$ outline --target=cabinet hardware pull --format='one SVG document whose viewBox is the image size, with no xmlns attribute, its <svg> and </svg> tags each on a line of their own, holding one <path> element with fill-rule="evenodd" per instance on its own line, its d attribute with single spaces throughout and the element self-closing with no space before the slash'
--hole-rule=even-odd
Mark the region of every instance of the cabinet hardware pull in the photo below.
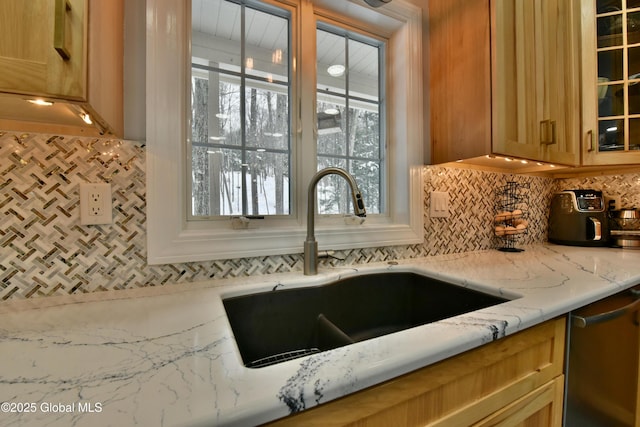
<svg viewBox="0 0 640 427">
<path fill-rule="evenodd" d="M 624 306 L 614 310 L 590 316 L 581 316 L 573 314 L 571 316 L 572 324 L 577 327 L 584 328 L 591 325 L 605 322 L 619 317 L 627 313 L 640 303 L 640 299 L 636 299 L 636 300 Z M 634 295 L 636 298 L 638 297 Z"/>
<path fill-rule="evenodd" d="M 594 142 L 595 142 L 594 137 L 594 131 L 591 129 L 587 131 L 587 133 L 589 140 L 589 147 L 587 150 L 587 152 L 591 152 L 595 151 Z"/>
<path fill-rule="evenodd" d="M 543 145 L 551 145 L 556 144 L 557 140 L 556 121 L 554 120 L 544 120 L 540 122 L 540 143 Z M 551 139 L 549 139 L 549 127 L 551 127 Z"/>
<path fill-rule="evenodd" d="M 54 47 L 63 60 L 69 60 L 71 57 L 69 50 L 65 46 L 65 36 L 66 14 L 71 10 L 71 6 L 67 0 L 56 0 L 55 5 L 54 30 L 54 42 L 53 40 Z"/>
</svg>

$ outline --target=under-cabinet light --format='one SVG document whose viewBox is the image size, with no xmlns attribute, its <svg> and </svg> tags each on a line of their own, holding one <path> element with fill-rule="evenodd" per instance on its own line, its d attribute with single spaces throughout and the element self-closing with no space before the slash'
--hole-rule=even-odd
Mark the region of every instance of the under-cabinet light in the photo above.
<svg viewBox="0 0 640 427">
<path fill-rule="evenodd" d="M 47 101 L 43 99 L 29 99 L 28 102 L 39 106 L 52 106 L 54 103 L 50 101 Z"/>
<path fill-rule="evenodd" d="M 80 116 L 85 123 L 90 125 L 94 123 L 93 122 L 90 115 L 87 113 L 81 113 Z"/>
</svg>

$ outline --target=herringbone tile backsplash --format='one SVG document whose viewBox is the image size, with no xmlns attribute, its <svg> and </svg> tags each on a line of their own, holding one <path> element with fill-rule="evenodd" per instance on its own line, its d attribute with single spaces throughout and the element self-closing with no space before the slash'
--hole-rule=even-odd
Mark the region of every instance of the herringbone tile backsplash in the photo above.
<svg viewBox="0 0 640 427">
<path fill-rule="evenodd" d="M 19 299 L 190 282 L 212 278 L 224 278 L 303 270 L 302 254 L 223 260 L 155 266 L 146 264 L 145 148 L 129 141 L 6 132 L 0 131 L 0 300 Z M 511 180 L 530 186 L 529 231 L 517 244 L 541 242 L 546 239 L 547 206 L 554 187 L 553 181 L 546 178 L 522 177 L 454 168 L 424 167 L 425 243 L 419 245 L 358 249 L 344 252 L 345 261 L 330 261 L 337 266 L 492 248 L 500 244 L 493 235 L 492 219 L 496 208 L 496 189 Z M 113 224 L 106 226 L 80 226 L 78 185 L 84 182 L 108 182 L 112 184 L 113 204 Z M 449 191 L 451 198 L 451 218 L 428 218 L 430 191 Z"/>
</svg>

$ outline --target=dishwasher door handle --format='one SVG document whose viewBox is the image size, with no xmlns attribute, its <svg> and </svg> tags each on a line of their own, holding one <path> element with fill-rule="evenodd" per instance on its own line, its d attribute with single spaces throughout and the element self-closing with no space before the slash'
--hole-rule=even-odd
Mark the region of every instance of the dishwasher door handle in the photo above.
<svg viewBox="0 0 640 427">
<path fill-rule="evenodd" d="M 640 299 L 636 299 L 636 300 L 622 307 L 610 311 L 589 316 L 581 316 L 574 314 L 571 315 L 572 324 L 578 327 L 583 328 L 591 325 L 605 322 L 619 317 L 629 312 L 635 308 L 640 304 Z M 633 292 L 634 297 L 638 298 L 637 293 Z"/>
</svg>

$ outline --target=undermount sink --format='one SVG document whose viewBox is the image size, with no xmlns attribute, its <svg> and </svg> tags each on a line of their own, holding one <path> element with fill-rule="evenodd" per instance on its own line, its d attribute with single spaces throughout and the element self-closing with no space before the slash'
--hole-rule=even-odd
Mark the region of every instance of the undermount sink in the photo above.
<svg viewBox="0 0 640 427">
<path fill-rule="evenodd" d="M 389 272 L 354 276 L 318 286 L 276 290 L 226 298 L 223 301 L 243 362 L 247 367 L 258 368 L 411 328 L 509 301 L 503 298 L 410 272 Z"/>
</svg>

